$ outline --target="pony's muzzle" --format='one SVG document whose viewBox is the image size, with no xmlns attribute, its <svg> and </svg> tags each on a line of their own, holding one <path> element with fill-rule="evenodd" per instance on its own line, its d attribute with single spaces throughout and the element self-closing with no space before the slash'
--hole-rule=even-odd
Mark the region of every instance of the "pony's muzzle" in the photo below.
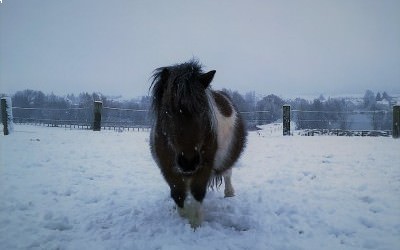
<svg viewBox="0 0 400 250">
<path fill-rule="evenodd" d="M 186 175 L 190 175 L 194 173 L 197 169 L 199 167 L 200 161 L 200 157 L 199 153 L 195 152 L 194 154 L 184 154 L 183 152 L 177 156 L 177 164 L 179 169 L 182 173 Z"/>
</svg>

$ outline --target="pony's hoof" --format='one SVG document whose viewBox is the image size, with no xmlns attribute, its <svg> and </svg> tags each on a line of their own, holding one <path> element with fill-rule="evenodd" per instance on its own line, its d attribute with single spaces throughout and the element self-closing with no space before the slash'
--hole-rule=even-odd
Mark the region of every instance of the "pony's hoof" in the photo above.
<svg viewBox="0 0 400 250">
<path fill-rule="evenodd" d="M 230 197 L 234 197 L 235 195 L 234 190 L 232 189 L 230 190 L 226 190 L 224 191 L 225 197 L 224 195 L 225 198 Z"/>
<path fill-rule="evenodd" d="M 194 231 L 201 226 L 202 222 L 202 218 L 189 218 L 189 223 L 191 227 Z"/>
</svg>

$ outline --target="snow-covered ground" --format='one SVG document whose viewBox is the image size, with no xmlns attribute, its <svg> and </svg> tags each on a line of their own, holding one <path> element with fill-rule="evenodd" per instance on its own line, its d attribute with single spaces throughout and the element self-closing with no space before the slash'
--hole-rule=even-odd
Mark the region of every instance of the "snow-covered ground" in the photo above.
<svg viewBox="0 0 400 250">
<path fill-rule="evenodd" d="M 103 131 L 99 132 L 15 125 L 14 134 L 0 137 L 0 249 L 253 249 L 400 249 L 400 141 L 390 138 L 321 136 L 317 137 L 281 136 L 281 128 L 275 125 L 266 127 L 261 131 L 249 133 L 248 144 L 243 156 L 234 169 L 233 181 L 237 196 L 223 199 L 223 188 L 208 192 L 204 202 L 205 222 L 195 232 L 184 218 L 179 217 L 169 196 L 169 190 L 152 159 L 148 147 L 148 132 L 125 132 Z"/>
</svg>

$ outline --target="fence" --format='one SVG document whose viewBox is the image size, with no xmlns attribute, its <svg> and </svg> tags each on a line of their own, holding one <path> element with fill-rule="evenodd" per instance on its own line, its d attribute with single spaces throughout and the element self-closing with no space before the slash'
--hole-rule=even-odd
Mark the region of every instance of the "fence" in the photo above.
<svg viewBox="0 0 400 250">
<path fill-rule="evenodd" d="M 107 107 L 101 107 L 96 109 L 94 104 L 93 108 L 76 108 L 60 109 L 38 108 L 27 108 L 13 107 L 14 118 L 13 121 L 18 124 L 25 124 L 38 125 L 52 127 L 58 127 L 75 128 L 101 130 L 100 129 L 128 130 L 143 129 L 141 130 L 149 129 L 151 124 L 151 117 L 148 110 L 131 109 Z M 269 114 L 269 111 L 256 111 L 252 112 L 240 112 L 245 121 L 248 129 L 255 129 L 257 125 L 267 124 L 273 121 Z M 96 118 L 96 113 L 98 117 Z"/>
<path fill-rule="evenodd" d="M 392 111 L 383 110 L 371 111 L 352 111 L 348 112 L 326 111 L 314 111 L 292 110 L 293 117 L 296 122 L 299 129 L 331 129 L 354 130 L 391 130 L 393 115 Z"/>
<path fill-rule="evenodd" d="M 99 130 L 101 129 L 128 130 L 143 129 L 141 130 L 149 129 L 150 119 L 149 120 L 147 110 L 123 109 L 107 107 L 102 108 L 101 117 L 97 117 L 97 120 L 101 123 L 96 123 L 96 115 L 98 112 L 93 108 L 97 106 L 95 104 L 93 107 L 85 108 L 50 109 L 48 108 L 29 108 L 13 107 L 12 110 L 14 115 L 13 122 L 19 124 L 28 124 L 52 127 L 57 127 L 74 128 Z"/>
<path fill-rule="evenodd" d="M 27 124 L 48 126 L 55 127 L 68 127 L 66 126 L 77 128 L 91 128 L 91 111 L 87 108 L 73 108 L 61 109 L 39 108 L 29 108 L 13 107 L 12 109 L 14 117 L 13 116 L 14 123 Z"/>
<path fill-rule="evenodd" d="M 126 108 L 104 107 L 101 102 L 96 101 L 86 107 L 54 108 L 38 108 L 12 107 L 13 119 L 14 123 L 21 124 L 28 124 L 42 126 L 87 129 L 99 130 L 103 129 L 108 130 L 149 130 L 152 118 L 147 109 L 132 109 Z M 257 125 L 265 124 L 273 122 L 274 118 L 269 111 L 252 111 L 248 112 L 240 112 L 246 122 L 247 128 L 251 130 L 256 128 Z"/>
<path fill-rule="evenodd" d="M 392 134 L 394 138 L 398 138 L 400 133 L 399 127 L 400 125 L 400 106 L 394 106 L 392 111 L 353 111 L 349 112 L 321 111 L 291 110 L 290 105 L 284 105 L 282 109 L 283 135 L 290 135 L 294 129 L 301 130 L 301 135 L 329 134 L 342 135 L 378 135 L 389 136 Z M 123 108 L 103 107 L 101 102 L 95 102 L 88 107 L 54 108 L 34 108 L 12 107 L 13 119 L 14 123 L 30 124 L 57 127 L 64 127 L 99 130 L 103 129 L 126 130 L 147 130 L 150 128 L 151 120 L 148 110 L 142 110 Z M 276 118 L 271 111 L 251 111 L 247 112 L 240 112 L 245 121 L 248 129 L 256 129 L 256 126 L 269 123 L 274 122 Z M 4 117 L 9 117 L 10 107 L 6 108 L 6 97 L 1 100 L 3 117 L 2 122 L 5 127 L 4 134 L 8 133 L 7 122 Z M 295 123 L 296 127 L 291 129 L 290 125 Z"/>
<path fill-rule="evenodd" d="M 290 110 L 290 105 L 283 105 L 283 135 L 290 135 L 290 126 L 291 122 L 296 124 L 296 129 L 301 131 L 297 132 L 302 135 L 328 134 L 335 135 L 341 135 L 372 136 L 388 136 L 393 135 L 394 138 L 398 138 L 400 122 L 400 106 L 395 105 L 392 110 L 362 111 L 348 111 L 344 112 L 332 111 L 318 111 L 296 110 Z"/>
</svg>

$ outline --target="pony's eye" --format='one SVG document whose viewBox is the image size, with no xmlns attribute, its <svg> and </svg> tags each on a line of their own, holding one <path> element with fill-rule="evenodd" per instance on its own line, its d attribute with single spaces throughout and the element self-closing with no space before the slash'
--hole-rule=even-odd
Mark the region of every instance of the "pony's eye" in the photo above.
<svg viewBox="0 0 400 250">
<path fill-rule="evenodd" d="M 164 112 L 165 117 L 170 118 L 171 118 L 171 112 L 167 109 L 166 109 L 162 112 Z"/>
</svg>

